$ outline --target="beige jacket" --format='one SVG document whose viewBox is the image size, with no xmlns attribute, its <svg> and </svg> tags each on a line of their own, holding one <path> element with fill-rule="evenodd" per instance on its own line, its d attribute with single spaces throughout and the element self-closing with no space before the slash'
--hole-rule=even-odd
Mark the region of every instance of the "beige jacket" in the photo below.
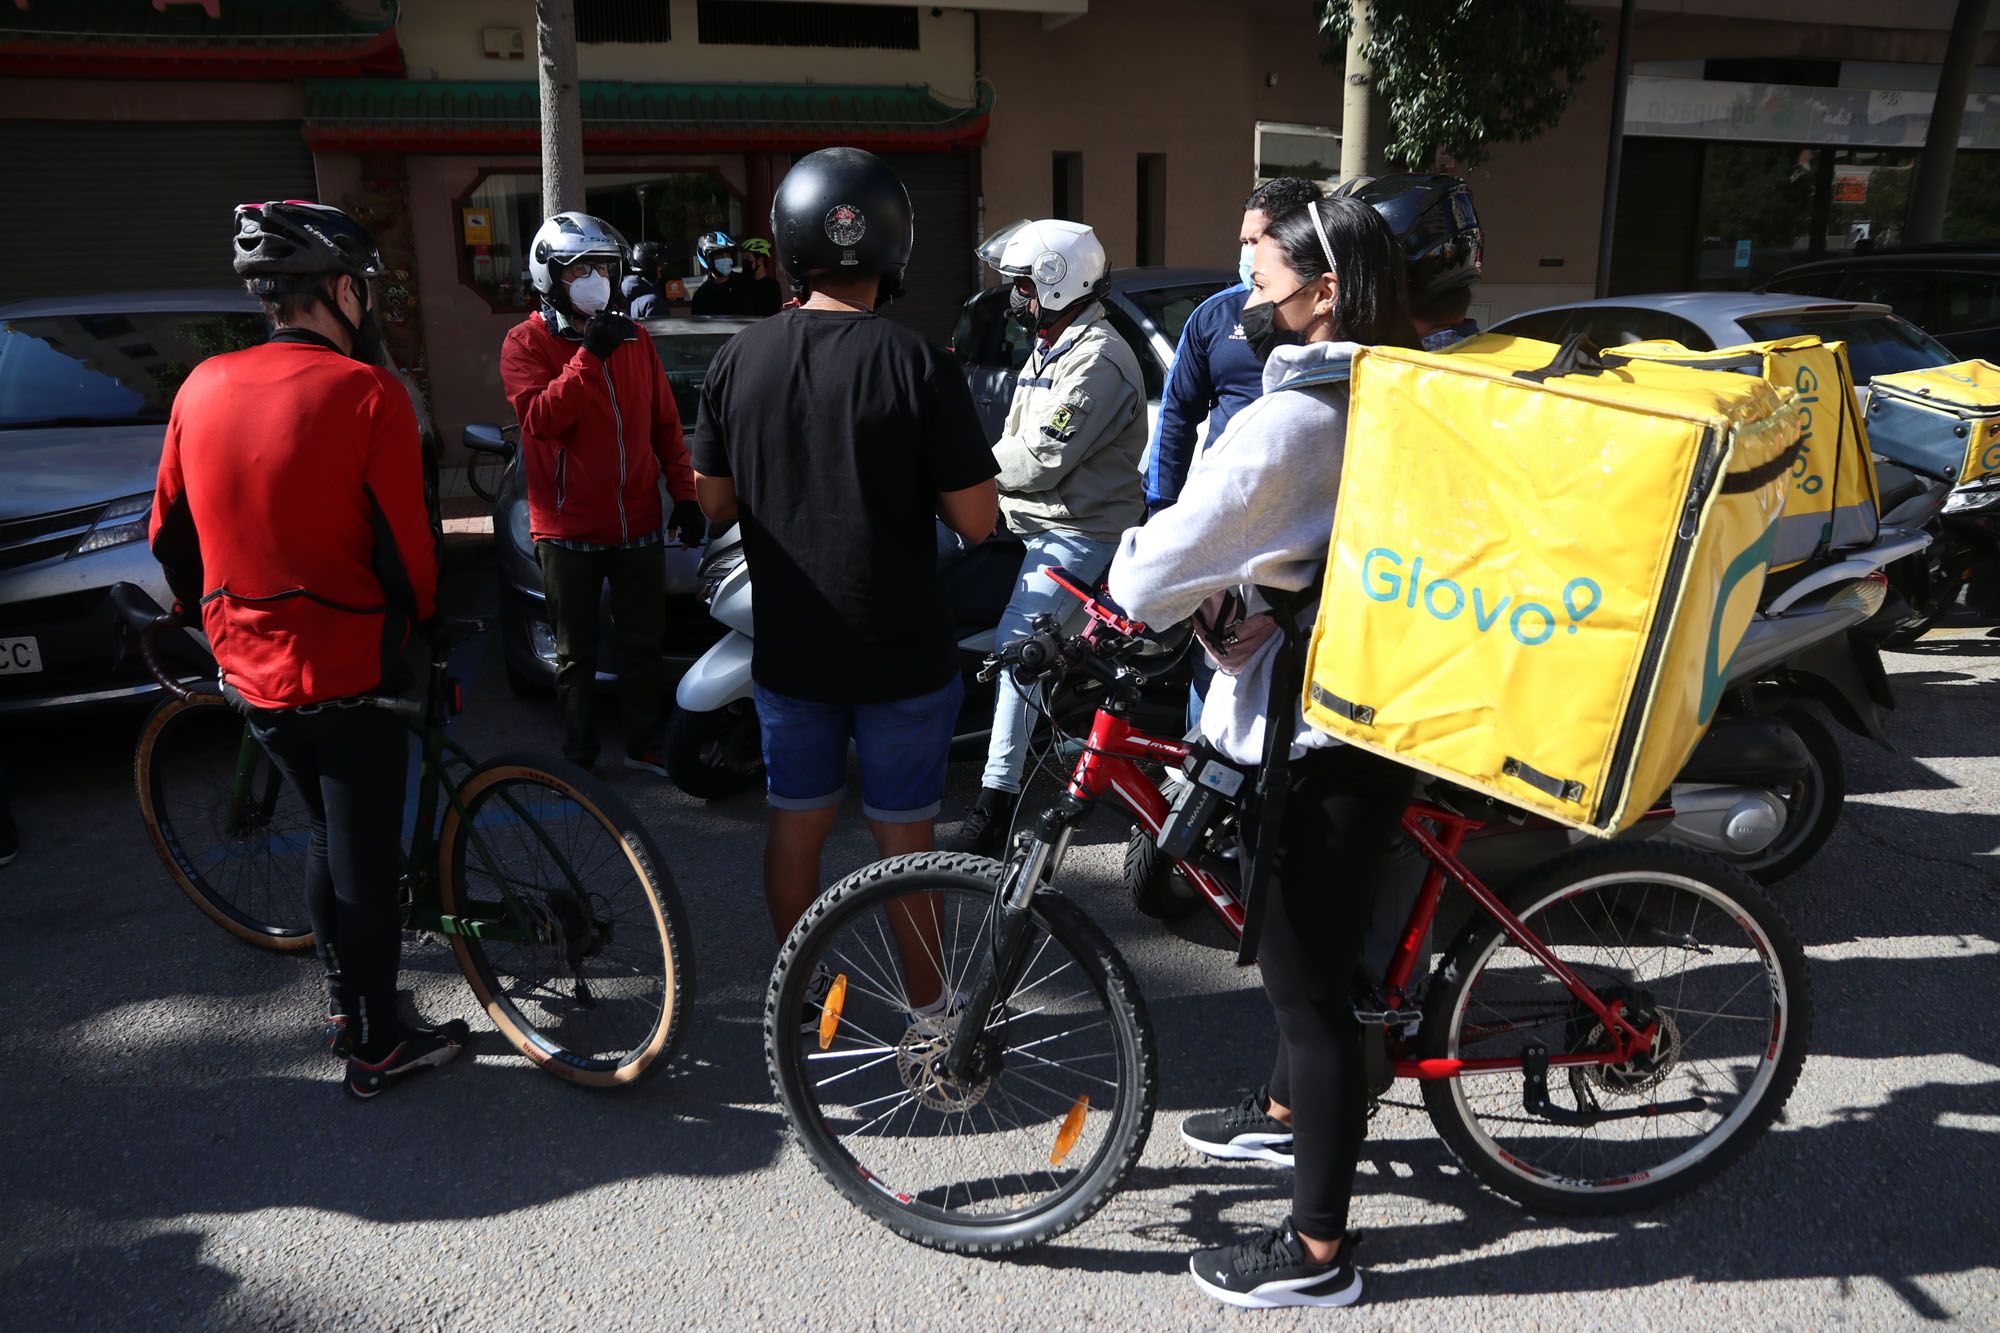
<svg viewBox="0 0 2000 1333">
<path fill-rule="evenodd" d="M 1101 306 L 1094 306 L 1067 328 L 1050 348 L 1033 352 L 1020 373 L 1002 437 L 992 449 L 999 466 L 1000 510 L 1009 528 L 1020 535 L 1059 530 L 1109 542 L 1142 521 L 1145 509 L 1140 464 L 1147 440 L 1145 394 L 1139 365 L 1128 343 L 1108 324 Z"/>
</svg>

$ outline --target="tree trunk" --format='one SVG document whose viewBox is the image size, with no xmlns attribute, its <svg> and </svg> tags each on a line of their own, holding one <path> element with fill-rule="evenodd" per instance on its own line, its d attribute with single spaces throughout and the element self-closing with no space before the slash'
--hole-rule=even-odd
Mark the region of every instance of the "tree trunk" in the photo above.
<svg viewBox="0 0 2000 1333">
<path fill-rule="evenodd" d="M 1341 133 L 1341 154 L 1340 171 L 1342 179 L 1383 174 L 1386 168 L 1383 152 L 1388 139 L 1388 110 L 1386 102 L 1376 91 L 1374 71 L 1364 52 L 1373 35 L 1369 0 L 1348 0 L 1353 17 L 1353 28 L 1347 45 Z"/>
<path fill-rule="evenodd" d="M 584 207 L 583 171 L 584 163 L 573 0 L 536 0 L 536 36 L 540 94 L 544 216 Z"/>
<path fill-rule="evenodd" d="M 1984 28 L 1989 0 L 1959 0 L 1924 147 L 1918 167 L 1903 239 L 1909 245 L 1942 241 L 1950 179 L 1977 51 Z"/>
</svg>

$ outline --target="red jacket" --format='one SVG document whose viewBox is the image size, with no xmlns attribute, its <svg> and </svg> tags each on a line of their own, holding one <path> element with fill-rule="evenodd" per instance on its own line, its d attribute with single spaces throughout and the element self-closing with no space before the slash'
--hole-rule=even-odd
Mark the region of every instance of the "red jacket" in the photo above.
<svg viewBox="0 0 2000 1333">
<path fill-rule="evenodd" d="M 436 540 L 424 502 L 420 436 L 409 397 L 390 371 L 353 361 L 319 340 L 285 340 L 204 360 L 178 390 L 168 424 L 150 526 L 152 547 L 184 609 L 200 605 L 203 627 L 225 678 L 255 707 L 283 708 L 398 687 L 402 676 L 401 653 L 413 624 L 433 617 L 438 570 Z"/>
<path fill-rule="evenodd" d="M 657 484 L 663 471 L 673 500 L 694 500 L 696 491 L 678 412 L 660 356 L 643 330 L 602 360 L 576 340 L 554 334 L 539 313 L 511 329 L 502 343 L 501 372 L 504 389 L 521 425 L 520 449 L 530 512 L 531 536 L 536 540 L 559 538 L 606 544 L 624 543 L 660 531 L 664 524 Z"/>
</svg>

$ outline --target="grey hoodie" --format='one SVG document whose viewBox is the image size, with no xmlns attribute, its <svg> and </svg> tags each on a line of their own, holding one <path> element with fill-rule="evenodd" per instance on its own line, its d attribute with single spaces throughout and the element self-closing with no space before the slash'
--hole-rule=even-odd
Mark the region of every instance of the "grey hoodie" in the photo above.
<svg viewBox="0 0 2000 1333">
<path fill-rule="evenodd" d="M 1336 342 L 1277 348 L 1264 368 L 1264 396 L 1232 418 L 1222 436 L 1198 453 L 1177 503 L 1123 536 L 1108 576 L 1110 595 L 1131 614 L 1151 625 L 1165 626 L 1185 620 L 1212 593 L 1240 586 L 1251 611 L 1268 607 L 1254 586 L 1300 591 L 1318 579 L 1327 557 L 1343 456 L 1348 397 L 1346 383 L 1275 392 L 1288 379 L 1353 357 L 1356 344 Z M 1275 637 L 1234 677 L 1217 672 L 1204 698 L 1202 734 L 1222 752 L 1240 763 L 1261 763 L 1273 656 L 1280 641 Z M 1294 754 L 1339 743 L 1303 723 L 1296 700 L 1291 709 Z M 1308 630 L 1315 611 L 1306 611 L 1297 623 Z"/>
</svg>

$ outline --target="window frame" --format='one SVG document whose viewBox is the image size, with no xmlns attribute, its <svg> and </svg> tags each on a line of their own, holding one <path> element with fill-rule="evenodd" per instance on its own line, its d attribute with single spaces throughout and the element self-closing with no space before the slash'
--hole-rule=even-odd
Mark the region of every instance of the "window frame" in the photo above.
<svg viewBox="0 0 2000 1333">
<path fill-rule="evenodd" d="M 495 301 L 473 278 L 471 258 L 461 232 L 463 212 L 485 181 L 496 174 L 537 176 L 540 163 L 526 160 L 519 164 L 484 164 L 476 166 L 465 188 L 451 199 L 449 218 L 457 282 L 483 302 L 495 314 L 517 315 L 535 310 L 535 302 L 514 306 Z M 720 167 L 711 162 L 681 164 L 617 159 L 607 162 L 590 162 L 583 175 L 586 190 L 591 176 L 643 173 L 674 174 L 704 174 L 714 176 L 725 191 L 736 199 L 740 212 L 747 209 L 748 193 L 734 185 Z M 525 251 L 520 262 L 526 267 Z"/>
</svg>

